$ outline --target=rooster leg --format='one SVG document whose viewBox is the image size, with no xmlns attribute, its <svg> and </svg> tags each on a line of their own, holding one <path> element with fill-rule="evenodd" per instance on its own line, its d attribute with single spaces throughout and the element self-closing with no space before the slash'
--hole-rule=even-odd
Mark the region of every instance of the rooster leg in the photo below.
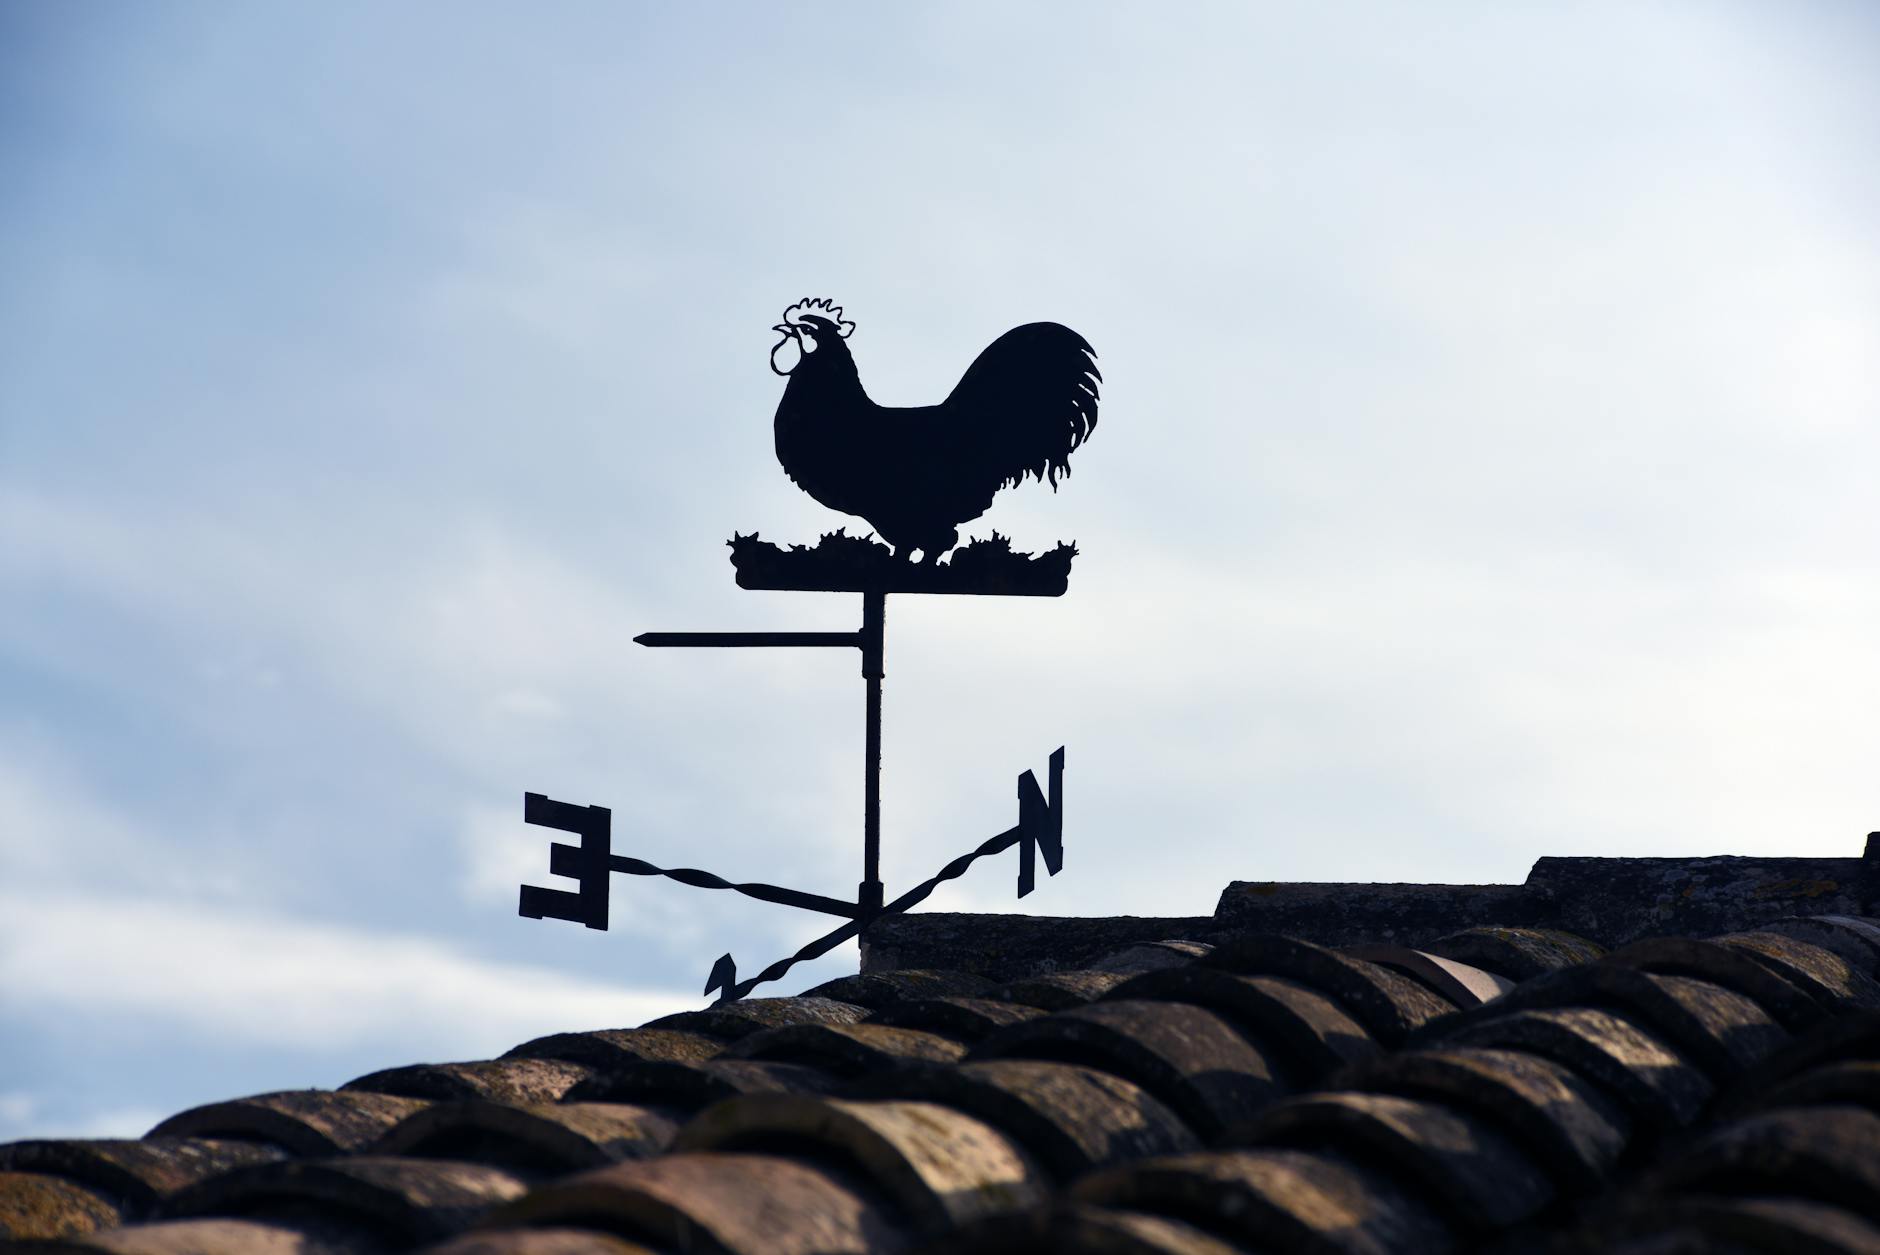
<svg viewBox="0 0 1880 1255">
<path fill-rule="evenodd" d="M 933 538 L 934 543 L 921 546 L 921 565 L 932 566 L 937 564 L 940 556 L 957 545 L 959 538 L 958 529 L 948 529 L 944 535 L 937 535 Z"/>
</svg>

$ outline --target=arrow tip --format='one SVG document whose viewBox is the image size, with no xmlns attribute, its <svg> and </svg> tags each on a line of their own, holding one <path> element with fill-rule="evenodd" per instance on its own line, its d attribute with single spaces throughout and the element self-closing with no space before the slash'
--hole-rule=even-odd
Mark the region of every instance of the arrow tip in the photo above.
<svg viewBox="0 0 1880 1255">
<path fill-rule="evenodd" d="M 730 997 L 737 981 L 735 961 L 730 953 L 725 953 L 715 962 L 702 992 L 708 995 L 715 990 L 723 990 L 725 997 Z"/>
</svg>

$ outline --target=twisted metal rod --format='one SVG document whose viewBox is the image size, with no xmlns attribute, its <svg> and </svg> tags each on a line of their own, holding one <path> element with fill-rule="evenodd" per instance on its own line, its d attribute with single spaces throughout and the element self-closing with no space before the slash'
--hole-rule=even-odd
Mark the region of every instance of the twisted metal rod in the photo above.
<svg viewBox="0 0 1880 1255">
<path fill-rule="evenodd" d="M 613 870 L 635 875 L 663 876 L 694 887 L 733 891 L 759 900 L 853 918 L 860 913 L 856 904 L 832 898 L 757 882 L 733 882 L 709 872 L 694 868 L 662 868 L 644 860 L 622 855 L 610 855 L 610 865 Z"/>
<path fill-rule="evenodd" d="M 718 988 L 725 989 L 720 1002 L 740 1000 L 758 985 L 778 979 L 798 963 L 819 957 L 843 942 L 858 935 L 869 924 L 882 917 L 903 913 L 927 898 L 943 882 L 958 878 L 979 858 L 1002 852 L 1018 842 L 1025 835 L 1022 823 L 986 841 L 973 851 L 950 860 L 937 874 L 899 896 L 876 913 L 864 919 L 856 919 L 806 944 L 791 956 L 774 962 L 746 981 L 735 981 L 735 967 L 729 955 L 722 957 L 714 967 L 705 992 Z"/>
</svg>

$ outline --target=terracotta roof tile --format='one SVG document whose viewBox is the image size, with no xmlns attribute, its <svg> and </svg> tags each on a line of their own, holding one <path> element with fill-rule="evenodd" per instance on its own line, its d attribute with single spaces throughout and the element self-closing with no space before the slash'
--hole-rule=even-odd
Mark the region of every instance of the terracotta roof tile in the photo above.
<svg viewBox="0 0 1880 1255">
<path fill-rule="evenodd" d="M 969 1225 L 922 1249 L 932 1255 L 1032 1255 L 1036 1252 L 1077 1252 L 1081 1255 L 1243 1255 L 1249 1248 L 1230 1243 L 1193 1226 L 1169 1218 L 1063 1201 L 1048 1208 L 1007 1214 Z"/>
<path fill-rule="evenodd" d="M 1595 963 L 1543 975 L 1522 983 L 1497 1003 L 1474 1014 L 1480 1016 L 1531 1008 L 1606 1007 L 1666 1041 L 1716 1081 L 1726 1081 L 1788 1041 L 1789 1035 L 1766 1010 L 1749 998 L 1715 983 L 1686 977 L 1641 972 L 1626 967 Z"/>
<path fill-rule="evenodd" d="M 956 1061 L 963 1057 L 967 1048 L 959 1041 L 928 1031 L 896 1027 L 874 1023 L 839 1023 L 831 1024 L 802 1024 L 764 1030 L 741 1039 L 726 1050 L 726 1057 L 806 1064 L 839 1076 L 850 1077 L 889 1068 Z"/>
<path fill-rule="evenodd" d="M 635 1064 L 600 1072 L 570 1089 L 564 1100 L 637 1103 L 692 1111 L 736 1094 L 767 1091 L 826 1093 L 835 1090 L 839 1079 L 826 1071 L 801 1064 L 758 1060 L 714 1058 L 710 1060 Z"/>
<path fill-rule="evenodd" d="M 1181 966 L 1210 952 L 1214 946 L 1208 943 L 1175 939 L 1142 942 L 1093 961 L 1089 966 L 1093 970 L 1124 975 L 1134 975 Z"/>
<path fill-rule="evenodd" d="M 1794 977 L 1784 975 L 1772 966 L 1758 961 L 1749 950 L 1713 942 L 1686 938 L 1659 938 L 1636 942 L 1606 956 L 1601 962 L 1640 971 L 1693 977 L 1718 985 L 1749 998 L 1787 1030 L 1800 1031 L 1828 1017 L 1831 1011 Z"/>
<path fill-rule="evenodd" d="M 82 1236 L 40 1250 L 96 1253 L 100 1255 L 347 1255 L 359 1249 L 360 1236 L 339 1229 L 275 1224 L 241 1219 L 199 1219 L 156 1222 Z"/>
<path fill-rule="evenodd" d="M 1249 976 L 1194 964 L 1134 978 L 1113 991 L 1113 997 L 1185 1003 L 1206 1008 L 1235 1022 L 1269 1048 L 1268 1061 L 1299 1085 L 1311 1083 L 1339 1067 L 1374 1056 L 1380 1049 L 1375 1040 L 1335 999 L 1297 982 L 1276 976 Z"/>
<path fill-rule="evenodd" d="M 856 1023 L 866 1015 L 867 1008 L 826 998 L 805 996 L 790 998 L 758 998 L 717 1005 L 707 1009 L 675 1013 L 649 1022 L 642 1028 L 679 1030 L 731 1042 L 764 1030 L 793 1025 L 835 1025 Z"/>
<path fill-rule="evenodd" d="M 1724 1125 L 1660 1168 L 1653 1185 L 1659 1192 L 1782 1195 L 1810 1198 L 1854 1210 L 1870 1223 L 1880 1223 L 1880 1156 L 1873 1153 L 1880 1144 L 1880 1113 L 1847 1103 L 1784 1107 Z"/>
<path fill-rule="evenodd" d="M 1059 1181 L 1068 1181 L 1095 1168 L 1148 1156 L 1189 1150 L 1200 1143 L 1188 1126 L 1163 1104 L 1135 1084 L 1107 1072 L 1068 1064 L 1022 1060 L 996 1060 L 872 1077 L 852 1090 L 857 1096 L 928 1100 L 957 1108 L 988 1123 L 1025 1148 Z"/>
<path fill-rule="evenodd" d="M 1776 1083 L 1757 1096 L 1760 1104 L 1775 1106 L 1857 1105 L 1880 1113 L 1880 1060 L 1855 1060 L 1823 1065 Z"/>
<path fill-rule="evenodd" d="M 58 1177 L 26 1172 L 0 1172 L 0 1239 L 52 1238 L 85 1233 L 118 1225 L 124 1219 L 117 1205 L 103 1194 Z"/>
<path fill-rule="evenodd" d="M 865 1023 L 924 1030 L 965 1043 L 973 1043 L 998 1030 L 1044 1014 L 1040 1009 L 1021 1003 L 996 1001 L 985 998 L 950 997 L 921 997 L 887 1004 L 869 1016 Z"/>
<path fill-rule="evenodd" d="M 504 1053 L 503 1059 L 525 1058 L 560 1060 L 602 1069 L 638 1062 L 702 1060 L 713 1057 L 723 1049 L 723 1039 L 692 1032 L 645 1028 L 603 1030 L 550 1034 L 519 1045 Z"/>
<path fill-rule="evenodd" d="M 891 1003 L 914 998 L 953 997 L 979 997 L 995 986 L 993 981 L 970 973 L 927 969 L 868 973 L 834 979 L 804 992 L 803 997 L 819 997 L 876 1010 Z"/>
<path fill-rule="evenodd" d="M 1839 915 L 1818 915 L 1805 917 L 1786 917 L 1760 927 L 1765 930 L 1788 932 L 1810 940 L 1819 939 L 1819 943 L 1830 946 L 1860 966 L 1857 953 L 1863 945 L 1872 953 L 1872 960 L 1863 970 L 1880 979 L 1880 919 Z"/>
<path fill-rule="evenodd" d="M 1505 1133 L 1566 1190 L 1589 1191 L 1601 1185 L 1630 1140 L 1633 1124 L 1623 1105 L 1569 1067 L 1522 1050 L 1458 1047 L 1406 1051 L 1379 1059 L 1337 1078 L 1341 1087 L 1424 1098 L 1473 1115 Z"/>
<path fill-rule="evenodd" d="M 551 1034 L 491 1060 L 385 1068 L 335 1091 L 290 1091 L 203 1105 L 167 1119 L 142 1141 L 30 1142 L 0 1148 L 0 1226 L 66 1250 L 135 1255 L 263 1251 L 295 1255 L 377 1255 L 423 1247 L 456 1255 L 560 1255 L 682 1250 L 1007 1252 L 1041 1250 L 1213 1255 L 1234 1251 L 1446 1252 L 1874 1251 L 1880 1224 L 1880 924 L 1844 916 L 1776 919 L 1724 937 L 1638 941 L 1607 955 L 1592 941 L 1538 928 L 1473 928 L 1427 943 L 1329 946 L 1269 935 L 1145 941 L 1139 929 L 1105 950 L 1099 921 L 1081 921 L 1072 947 L 1092 968 L 1025 975 L 1009 947 L 998 959 L 1006 982 L 933 968 L 840 978 L 800 998 L 760 999 L 666 1017 L 649 1026 Z M 1043 935 L 1045 922 L 1005 919 L 1013 935 Z"/>
<path fill-rule="evenodd" d="M 1445 1103 L 1375 1093 L 1324 1091 L 1276 1104 L 1234 1138 L 1242 1146 L 1284 1147 L 1341 1155 L 1377 1165 L 1437 1207 L 1457 1230 L 1486 1231 L 1523 1221 L 1558 1196 L 1556 1188 L 1541 1165 L 1493 1126 Z"/>
<path fill-rule="evenodd" d="M 661 1255 L 655 1248 L 587 1229 L 540 1228 L 474 1231 L 437 1245 L 425 1248 L 426 1255 Z"/>
<path fill-rule="evenodd" d="M 1509 991 L 1516 982 L 1493 972 L 1433 953 L 1400 946 L 1342 946 L 1341 953 L 1373 963 L 1411 979 L 1457 1009 L 1472 1009 Z"/>
<path fill-rule="evenodd" d="M 1834 1011 L 1880 1008 L 1880 984 L 1869 971 L 1844 957 L 1837 949 L 1782 932 L 1764 930 L 1719 937 L 1717 943 L 1740 950 L 1807 992 L 1820 1004 Z"/>
<path fill-rule="evenodd" d="M 434 1246 L 425 1246 L 425 1255 L 659 1255 L 661 1250 L 591 1229 L 488 1229 L 484 1231 L 473 1231 Z"/>
<path fill-rule="evenodd" d="M 1379 1042 L 1388 1046 L 1399 1046 L 1412 1031 L 1456 1011 L 1456 1006 L 1410 979 L 1375 964 L 1317 945 L 1282 936 L 1252 935 L 1220 944 L 1197 964 L 1249 975 L 1277 976 L 1292 979 L 1336 1001 Z"/>
<path fill-rule="evenodd" d="M 1633 1180 L 1615 1182 L 1614 1197 L 1562 1244 L 1573 1252 L 1665 1249 L 1722 1250 L 1732 1241 L 1754 1251 L 1880 1251 L 1880 1185 L 1876 1185 L 1880 1123 L 1873 1092 L 1858 1075 L 1880 1064 L 1880 1015 L 1869 1012 L 1846 1023 L 1825 1024 L 1745 1074 L 1708 1117 L 1704 1131 L 1662 1155 Z"/>
<path fill-rule="evenodd" d="M 638 1240 L 663 1249 L 725 1251 L 740 1255 L 839 1255 L 904 1248 L 910 1235 L 889 1203 L 860 1182 L 832 1167 L 772 1155 L 679 1153 L 574 1175 L 540 1187 L 487 1219 L 487 1227 L 572 1224 Z"/>
<path fill-rule="evenodd" d="M 463 1160 L 501 1167 L 525 1176 L 551 1175 L 659 1154 L 670 1144 L 679 1127 L 680 1113 L 665 1109 L 618 1103 L 573 1102 L 520 1106 L 478 1099 L 432 1104 L 388 1131 L 372 1148 L 373 1155 Z"/>
<path fill-rule="evenodd" d="M 1352 1255 L 1392 1255 L 1403 1252 L 1440 1255 L 1457 1248 L 1457 1236 L 1428 1204 L 1387 1176 L 1335 1155 L 1285 1150 L 1249 1150 L 1197 1154 L 1153 1161 L 1092 1176 L 1073 1187 L 1073 1196 L 1090 1202 L 1182 1220 L 1252 1250 L 1282 1252 L 1348 1252 Z"/>
<path fill-rule="evenodd" d="M 1048 1011 L 1055 1011 L 1086 1003 L 1103 996 L 1127 979 L 1124 973 L 1086 970 L 1075 970 L 1049 973 L 1014 981 L 997 987 L 985 995 L 991 999 L 1014 1002 Z"/>
<path fill-rule="evenodd" d="M 970 1054 L 972 1059 L 1031 1058 L 1087 1065 L 1134 1082 L 1180 1115 L 1206 1141 L 1234 1120 L 1247 1116 L 1287 1092 L 1264 1053 L 1227 1019 L 1192 1004 L 1138 1000 L 1106 1000 L 1015 1024 L 988 1037 Z"/>
<path fill-rule="evenodd" d="M 1874 1255 L 1880 1251 L 1880 1228 L 1843 1209 L 1789 1197 L 1655 1199 L 1631 1212 L 1624 1220 L 1583 1239 L 1583 1244 L 1573 1248 L 1574 1255 Z"/>
<path fill-rule="evenodd" d="M 279 1149 L 245 1142 L 162 1137 L 135 1140 L 34 1140 L 0 1146 L 0 1170 L 36 1173 L 63 1178 L 86 1187 L 121 1205 L 128 1215 L 141 1213 L 182 1189 L 246 1165 L 263 1164 L 283 1157 Z"/>
<path fill-rule="evenodd" d="M 195 1107 L 164 1120 L 150 1131 L 149 1137 L 219 1138 L 272 1144 L 295 1156 L 329 1156 L 359 1152 L 378 1140 L 390 1128 L 427 1105 L 427 1100 L 366 1091 L 330 1091 L 313 1089 L 270 1093 Z"/>
<path fill-rule="evenodd" d="M 480 1164 L 385 1157 L 356 1156 L 340 1159 L 288 1161 L 253 1165 L 212 1176 L 166 1199 L 159 1210 L 169 1218 L 236 1217 L 299 1226 L 307 1217 L 343 1221 L 370 1232 L 388 1246 L 397 1247 L 441 1239 L 462 1230 L 489 1209 L 520 1197 L 527 1190 L 524 1181 L 514 1174 Z"/>
<path fill-rule="evenodd" d="M 475 1098 L 518 1104 L 555 1101 L 567 1093 L 575 1084 L 594 1075 L 594 1067 L 557 1059 L 505 1057 L 497 1060 L 433 1064 L 417 1064 L 380 1070 L 349 1082 L 341 1089 L 436 1101 Z"/>
<path fill-rule="evenodd" d="M 1558 1063 L 1599 1085 L 1625 1105 L 1632 1119 L 1650 1126 L 1682 1126 L 1693 1119 L 1716 1090 L 1711 1080 L 1665 1041 L 1618 1013 L 1597 1007 L 1570 1007 L 1504 1012 L 1451 1028 L 1437 1040 L 1459 1046 L 1512 1047 Z"/>
<path fill-rule="evenodd" d="M 1761 1105 L 1769 1087 L 1825 1065 L 1842 1062 L 1880 1059 L 1880 1012 L 1866 1011 L 1845 1015 L 1815 1029 L 1767 1056 L 1761 1063 L 1738 1078 L 1718 1103 L 1717 1116 L 1726 1118 Z"/>
<path fill-rule="evenodd" d="M 1558 930 L 1537 928 L 1480 926 L 1462 930 L 1422 947 L 1428 952 L 1491 971 L 1517 982 L 1546 973 L 1594 961 L 1606 952 L 1603 947 L 1585 938 Z"/>
<path fill-rule="evenodd" d="M 992 1126 L 945 1105 L 914 1101 L 849 1101 L 773 1093 L 743 1096 L 715 1105 L 684 1127 L 674 1148 L 678 1151 L 787 1149 L 793 1147 L 816 1158 L 838 1161 L 892 1200 L 917 1228 L 934 1234 L 987 1215 L 1040 1205 L 1047 1199 L 1048 1181 L 1028 1154 Z"/>
</svg>

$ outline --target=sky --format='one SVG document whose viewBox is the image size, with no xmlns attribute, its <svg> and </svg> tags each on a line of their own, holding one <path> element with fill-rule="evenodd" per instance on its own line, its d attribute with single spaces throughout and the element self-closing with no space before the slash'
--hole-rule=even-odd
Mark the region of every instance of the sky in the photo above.
<svg viewBox="0 0 1880 1255">
<path fill-rule="evenodd" d="M 798 493 L 774 462 L 770 326 L 805 295 L 842 304 L 865 385 L 884 404 L 937 402 L 985 343 L 1023 321 L 1063 321 L 1095 345 L 1104 379 L 1100 424 L 1058 492 L 1027 484 L 967 530 L 1081 549 L 1064 599 L 896 598 L 888 604 L 883 867 L 891 895 L 1015 821 L 1014 778 L 1066 745 L 1066 868 L 1023 903 L 1031 913 L 1206 915 L 1229 880 L 1519 882 L 1539 855 L 1853 854 L 1880 818 L 1872 713 L 1880 706 L 1880 493 L 1880 16 L 1866 3 L 814 4 L 87 4 L 0 0 L 0 1135 L 131 1135 L 197 1102 L 343 1081 L 397 1063 L 486 1058 L 541 1032 L 624 1026 L 689 1006 L 722 951 L 749 973 L 824 929 L 825 918 L 664 882 L 615 877 L 611 931 L 516 916 L 517 885 L 546 884 L 549 832 L 521 822 L 524 792 L 612 807 L 619 852 L 842 896 L 860 879 L 861 683 L 847 651 L 642 651 L 643 630 L 853 629 L 858 597 L 738 591 L 723 546 L 734 530 L 788 543 L 859 524 Z M 1014 911 L 1010 855 L 940 890 L 926 909 Z M 788 993 L 855 968 L 852 945 L 772 987 Z"/>
</svg>

